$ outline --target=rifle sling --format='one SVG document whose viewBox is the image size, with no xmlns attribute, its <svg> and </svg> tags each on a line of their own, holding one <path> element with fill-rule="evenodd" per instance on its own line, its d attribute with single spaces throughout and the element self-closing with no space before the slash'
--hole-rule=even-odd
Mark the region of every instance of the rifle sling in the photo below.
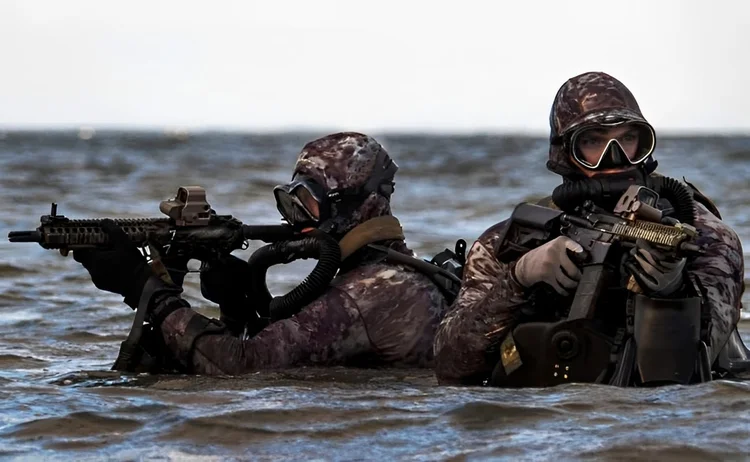
<svg viewBox="0 0 750 462">
<path fill-rule="evenodd" d="M 346 234 L 339 242 L 341 250 L 341 260 L 343 261 L 358 250 L 370 244 L 381 241 L 390 240 L 404 240 L 405 238 L 401 224 L 397 218 L 392 216 L 379 216 L 371 219 L 357 226 Z"/>
</svg>

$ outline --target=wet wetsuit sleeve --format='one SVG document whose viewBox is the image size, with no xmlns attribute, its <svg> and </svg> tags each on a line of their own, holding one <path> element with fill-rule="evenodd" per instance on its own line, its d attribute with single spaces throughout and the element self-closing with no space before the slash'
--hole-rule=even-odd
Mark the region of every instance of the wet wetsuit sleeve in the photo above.
<svg viewBox="0 0 750 462">
<path fill-rule="evenodd" d="M 348 295 L 333 287 L 324 295 L 303 309 L 298 315 L 272 324 L 251 339 L 243 340 L 208 325 L 198 332 L 188 326 L 205 323 L 206 318 L 190 308 L 186 301 L 179 299 L 184 306 L 172 311 L 161 324 L 160 329 L 167 347 L 177 360 L 193 373 L 211 375 L 237 375 L 258 370 L 320 364 L 344 364 L 348 358 L 368 352 L 371 346 L 355 303 Z"/>
<path fill-rule="evenodd" d="M 711 347 L 711 361 L 713 362 L 726 343 L 740 316 L 741 298 L 744 291 L 744 259 L 741 243 L 736 233 L 727 225 L 708 211 L 703 205 L 698 204 L 695 225 L 701 234 L 697 243 L 706 246 L 706 252 L 688 265 L 688 272 L 698 280 L 699 289 L 702 294 L 703 302 L 708 304 L 711 312 L 712 325 L 710 337 Z"/>
<path fill-rule="evenodd" d="M 497 348 L 507 334 L 516 325 L 518 308 L 527 302 L 522 289 L 511 277 L 511 264 L 501 263 L 495 256 L 495 244 L 505 224 L 500 224 L 484 233 L 472 246 L 467 259 L 461 291 L 450 310 L 439 326 L 434 345 L 436 358 L 436 375 L 440 384 L 479 384 L 489 376 L 498 358 L 489 353 Z"/>
</svg>

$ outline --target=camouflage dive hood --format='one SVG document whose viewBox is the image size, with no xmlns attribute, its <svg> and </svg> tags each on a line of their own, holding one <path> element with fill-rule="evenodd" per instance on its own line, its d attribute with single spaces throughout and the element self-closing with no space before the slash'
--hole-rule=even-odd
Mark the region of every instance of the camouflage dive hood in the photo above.
<svg viewBox="0 0 750 462">
<path fill-rule="evenodd" d="M 339 189 L 357 188 L 365 185 L 371 177 L 375 169 L 380 166 L 376 165 L 379 155 L 383 154 L 387 155 L 384 148 L 373 138 L 360 133 L 344 132 L 329 135 L 306 144 L 300 154 L 295 166 L 294 175 L 306 175 L 311 177 L 328 191 Z M 390 197 L 374 192 L 354 206 L 334 205 L 331 220 L 335 226 L 334 234 L 340 237 L 355 227 L 375 217 L 391 215 Z"/>
<path fill-rule="evenodd" d="M 550 114 L 550 148 L 547 166 L 549 170 L 566 178 L 583 177 L 579 169 L 570 160 L 570 139 L 574 131 L 582 127 L 605 123 L 634 122 L 648 123 L 642 114 L 637 102 L 633 95 L 625 85 L 610 75 L 600 72 L 589 72 L 571 78 L 559 89 L 553 103 Z M 647 174 L 653 172 L 657 165 L 653 155 L 643 164 Z"/>
</svg>

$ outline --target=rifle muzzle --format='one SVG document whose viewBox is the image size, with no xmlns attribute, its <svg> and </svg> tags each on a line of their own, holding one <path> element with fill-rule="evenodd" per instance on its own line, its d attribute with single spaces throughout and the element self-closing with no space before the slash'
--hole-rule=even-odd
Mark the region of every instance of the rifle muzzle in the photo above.
<svg viewBox="0 0 750 462">
<path fill-rule="evenodd" d="M 29 242 L 40 243 L 42 240 L 42 236 L 41 232 L 37 230 L 31 231 L 13 231 L 9 232 L 8 236 L 9 242 Z"/>
</svg>

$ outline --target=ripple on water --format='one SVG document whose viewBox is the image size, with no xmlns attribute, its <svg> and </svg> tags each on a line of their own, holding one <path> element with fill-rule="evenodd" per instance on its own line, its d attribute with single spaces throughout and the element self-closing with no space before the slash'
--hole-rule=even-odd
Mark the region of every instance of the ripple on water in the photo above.
<svg viewBox="0 0 750 462">
<path fill-rule="evenodd" d="M 432 422 L 434 417 L 397 409 L 342 409 L 321 406 L 280 410 L 274 409 L 243 410 L 215 415 L 188 419 L 176 425 L 160 438 L 167 440 L 181 439 L 200 444 L 240 446 L 279 439 L 320 439 L 355 438 L 359 436 L 371 436 L 380 432 L 401 430 L 411 427 L 421 427 Z"/>
<path fill-rule="evenodd" d="M 29 356 L 23 356 L 12 354 L 0 354 L 0 370 L 15 369 L 39 369 L 45 367 L 50 364 L 48 361 L 43 360 Z"/>
<path fill-rule="evenodd" d="M 120 334 L 116 335 L 108 334 L 103 334 L 85 331 L 73 331 L 57 336 L 57 339 L 67 342 L 78 343 L 97 343 L 120 342 L 124 340 L 127 334 Z"/>
<path fill-rule="evenodd" d="M 708 449 L 696 445 L 673 443 L 665 443 L 657 441 L 632 441 L 631 443 L 582 452 L 578 456 L 583 460 L 598 460 L 619 461 L 648 460 L 670 462 L 697 461 L 713 461 L 738 460 L 739 455 L 743 460 L 747 455 L 719 447 Z"/>
<path fill-rule="evenodd" d="M 144 425 L 141 421 L 130 418 L 115 417 L 95 412 L 81 411 L 58 417 L 47 417 L 33 420 L 15 425 L 4 431 L 5 436 L 28 440 L 43 438 L 89 438 L 93 436 L 107 436 L 133 432 Z"/>
<path fill-rule="evenodd" d="M 445 413 L 451 423 L 467 429 L 478 430 L 502 427 L 509 423 L 522 423 L 526 424 L 536 421 L 551 419 L 564 419 L 566 414 L 564 410 L 551 407 L 524 406 L 506 403 L 476 401 L 463 404 Z"/>
<path fill-rule="evenodd" d="M 25 277 L 29 275 L 36 274 L 42 272 L 32 267 L 28 267 L 18 264 L 0 263 L 0 277 Z"/>
</svg>

